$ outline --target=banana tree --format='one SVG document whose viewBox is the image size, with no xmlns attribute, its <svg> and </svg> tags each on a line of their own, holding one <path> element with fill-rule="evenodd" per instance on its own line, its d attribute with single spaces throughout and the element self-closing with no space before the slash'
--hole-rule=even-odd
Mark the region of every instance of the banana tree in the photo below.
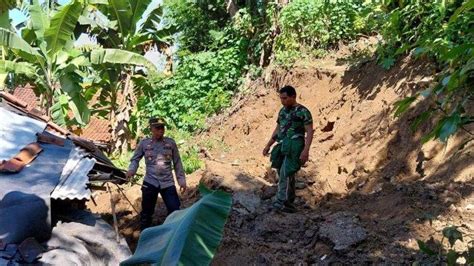
<svg viewBox="0 0 474 266">
<path fill-rule="evenodd" d="M 0 1 L 0 28 L 2 28 L 9 29 L 9 28 L 13 29 L 11 26 L 9 12 L 12 9 L 17 7 L 21 5 L 21 2 L 17 0 L 4 0 Z M 5 81 L 7 77 L 7 73 L 1 73 L 0 71 L 0 89 L 4 88 L 3 87 L 2 85 Z M 4 60 L 8 58 L 8 54 L 6 50 L 2 47 L 0 51 L 0 55 L 2 60 Z"/>
<path fill-rule="evenodd" d="M 129 140 L 134 136 L 130 130 L 136 108 L 136 100 L 141 88 L 137 84 L 146 83 L 146 76 L 156 71 L 156 67 L 143 56 L 152 45 L 158 45 L 166 47 L 172 29 L 160 26 L 160 18 L 162 11 L 161 5 L 155 0 L 92 0 L 87 10 L 79 19 L 81 25 L 87 27 L 88 34 L 96 37 L 98 45 L 105 49 L 99 50 L 93 49 L 89 55 L 97 75 L 90 87 L 98 87 L 100 91 L 98 106 L 94 108 L 102 112 L 111 121 L 112 129 L 112 147 L 114 151 L 122 153 L 128 150 Z"/>
<path fill-rule="evenodd" d="M 0 46 L 13 54 L 10 61 L 4 56 L 0 63 L 0 74 L 10 74 L 11 80 L 16 83 L 29 83 L 34 85 L 36 94 L 40 96 L 40 101 L 45 110 L 58 124 L 70 126 L 74 124 L 83 125 L 87 124 L 90 114 L 84 90 L 82 86 L 84 74 L 83 70 L 89 65 L 87 58 L 80 51 L 73 48 L 73 35 L 76 24 L 84 8 L 83 2 L 75 0 L 68 4 L 61 7 L 57 10 L 51 9 L 49 5 L 45 7 L 41 6 L 37 0 L 33 0 L 32 4 L 28 5 L 28 13 L 29 17 L 26 27 L 22 29 L 20 36 L 9 28 L 0 27 Z M 73 116 L 68 115 L 70 110 Z"/>
</svg>

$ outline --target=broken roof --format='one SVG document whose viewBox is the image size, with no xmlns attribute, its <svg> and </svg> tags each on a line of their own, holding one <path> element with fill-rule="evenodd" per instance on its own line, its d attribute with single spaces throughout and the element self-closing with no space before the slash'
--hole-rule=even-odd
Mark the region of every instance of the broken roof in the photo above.
<svg viewBox="0 0 474 266">
<path fill-rule="evenodd" d="M 51 199 L 77 199 L 81 200 L 90 198 L 91 192 L 87 186 L 90 181 L 89 172 L 109 174 L 107 181 L 123 182 L 126 173 L 116 167 L 91 141 L 73 136 L 70 132 L 59 127 L 49 133 L 45 130 L 51 129 L 51 122 L 45 121 L 41 116 L 34 114 L 13 101 L 1 101 L 0 106 L 0 155 L 0 160 L 10 160 L 19 156 L 21 150 L 28 145 L 36 147 L 36 153 L 28 157 L 26 161 L 18 160 L 24 165 L 10 173 L 0 173 L 0 251 L 5 244 L 22 242 L 26 237 L 35 237 L 39 240 L 49 238 L 51 231 Z M 61 132 L 65 133 L 62 137 Z"/>
<path fill-rule="evenodd" d="M 13 95 L 5 92 L 0 92 L 0 96 L 4 101 L 0 102 L 0 107 L 8 111 L 21 115 L 24 121 L 30 121 L 27 123 L 38 123 L 42 126 L 46 122 L 46 127 L 45 131 L 52 134 L 52 136 L 62 136 L 72 140 L 76 146 L 79 146 L 83 148 L 88 152 L 88 156 L 92 156 L 99 162 L 103 163 L 101 170 L 111 172 L 117 177 L 126 178 L 125 173 L 123 170 L 116 168 L 112 162 L 98 147 L 95 142 L 82 136 L 80 137 L 52 122 L 48 117 L 43 115 L 36 107 L 32 107 L 22 100 L 17 98 Z M 25 124 L 25 126 L 29 126 L 29 124 Z"/>
<path fill-rule="evenodd" d="M 58 183 L 51 194 L 51 198 L 56 199 L 78 199 L 76 200 L 90 199 L 91 191 L 86 187 L 89 182 L 88 174 L 92 169 L 97 161 L 93 158 L 88 158 L 86 153 L 83 149 L 76 147 L 70 150 L 69 158 L 64 167 Z"/>
</svg>

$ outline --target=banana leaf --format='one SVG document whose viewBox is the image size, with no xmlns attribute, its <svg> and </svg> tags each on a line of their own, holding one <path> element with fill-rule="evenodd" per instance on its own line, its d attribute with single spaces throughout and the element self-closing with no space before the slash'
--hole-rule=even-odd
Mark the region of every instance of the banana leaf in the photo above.
<svg viewBox="0 0 474 266">
<path fill-rule="evenodd" d="M 162 21 L 161 20 L 161 16 L 163 15 L 163 5 L 155 1 L 152 1 L 148 6 L 142 13 L 140 19 L 135 22 L 136 24 L 135 34 L 139 33 L 140 32 L 144 32 L 150 30 L 154 32 L 154 31 L 158 30 L 158 28 L 154 28 L 153 21 L 158 22 Z"/>
<path fill-rule="evenodd" d="M 10 21 L 9 18 L 9 11 L 7 10 L 3 11 L 0 11 L 0 28 L 10 29 L 11 27 Z"/>
<path fill-rule="evenodd" d="M 30 63 L 24 62 L 17 62 L 6 60 L 0 60 L 0 73 L 14 73 L 20 75 L 24 75 L 28 77 L 29 78 L 34 78 L 35 76 L 35 69 Z"/>
<path fill-rule="evenodd" d="M 0 46 L 8 47 L 10 49 L 14 49 L 22 51 L 29 55 L 40 57 L 40 54 L 32 47 L 29 44 L 16 34 L 6 29 L 0 28 Z"/>
<path fill-rule="evenodd" d="M 144 230 L 140 237 L 137 248 L 133 256 L 121 263 L 122 266 L 129 265 L 147 264 L 160 265 L 209 265 L 217 249 L 222 238 L 223 230 L 231 208 L 232 199 L 230 194 L 220 191 L 212 191 L 208 189 L 201 183 L 199 188 L 202 198 L 190 207 L 186 209 L 174 212 L 165 220 L 164 224 Z"/>
<path fill-rule="evenodd" d="M 63 91 L 69 95 L 70 99 L 68 102 L 70 110 L 71 110 L 77 122 L 82 125 L 86 125 L 89 121 L 90 117 L 90 110 L 87 105 L 87 102 L 84 97 L 82 91 L 83 89 L 80 84 L 81 78 L 78 74 L 74 72 L 68 73 L 63 73 L 59 80 L 60 82 L 62 91 Z"/>
<path fill-rule="evenodd" d="M 144 66 L 156 72 L 156 68 L 153 63 L 141 55 L 136 53 L 118 49 L 96 49 L 91 52 L 91 62 L 94 64 L 101 64 L 105 63 L 118 64 L 126 64 Z"/>
<path fill-rule="evenodd" d="M 136 33 L 135 30 L 137 23 L 142 17 L 144 13 L 151 1 L 152 0 L 136 0 L 130 2 L 131 6 L 132 14 L 130 26 L 131 26 L 130 33 Z"/>
<path fill-rule="evenodd" d="M 51 22 L 49 28 L 45 32 L 45 36 L 49 51 L 51 55 L 52 55 L 66 47 L 66 44 L 72 40 L 73 33 L 83 8 L 81 3 L 78 1 L 74 1 L 64 6 L 52 17 Z"/>
<path fill-rule="evenodd" d="M 49 20 L 46 14 L 39 3 L 38 0 L 34 0 L 32 4 L 29 7 L 30 20 L 32 28 L 38 38 L 43 39 L 45 32 L 46 29 L 49 28 Z"/>
<path fill-rule="evenodd" d="M 129 1 L 127 0 L 108 0 L 111 12 L 110 14 L 113 19 L 117 21 L 119 30 L 122 34 L 121 38 L 124 39 L 130 32 L 130 27 L 132 20 L 132 8 Z"/>
</svg>

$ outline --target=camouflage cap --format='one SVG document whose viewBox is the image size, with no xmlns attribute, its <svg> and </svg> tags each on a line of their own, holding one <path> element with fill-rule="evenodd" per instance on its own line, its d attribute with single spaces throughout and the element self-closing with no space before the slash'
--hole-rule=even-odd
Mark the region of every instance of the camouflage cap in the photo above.
<svg viewBox="0 0 474 266">
<path fill-rule="evenodd" d="M 155 118 L 150 118 L 149 121 L 149 125 L 152 126 L 162 125 L 166 125 L 166 123 L 164 119 L 162 118 L 157 118 L 153 117 Z"/>
</svg>

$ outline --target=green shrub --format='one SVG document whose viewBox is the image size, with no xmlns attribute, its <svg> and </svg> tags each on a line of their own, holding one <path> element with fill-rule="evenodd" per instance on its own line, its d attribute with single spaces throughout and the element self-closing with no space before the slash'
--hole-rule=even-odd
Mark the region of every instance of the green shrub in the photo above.
<svg viewBox="0 0 474 266">
<path fill-rule="evenodd" d="M 168 122 L 179 129 L 191 132 L 204 127 L 205 118 L 219 111 L 225 107 L 229 106 L 231 97 L 235 89 L 239 85 L 245 60 L 241 55 L 240 47 L 230 47 L 232 48 L 223 49 L 216 51 L 201 52 L 184 56 L 181 61 L 175 72 L 172 76 L 159 78 L 155 81 L 154 86 L 145 96 L 140 99 L 139 106 L 145 116 L 158 116 L 166 118 Z"/>
<path fill-rule="evenodd" d="M 474 116 L 466 111 L 468 105 L 472 104 L 474 81 L 474 32 L 472 31 L 474 19 L 474 0 L 464 1 L 412 1 L 402 3 L 389 12 L 383 30 L 384 43 L 378 51 L 380 61 L 384 67 L 390 68 L 399 56 L 410 53 L 416 57 L 428 57 L 437 64 L 440 71 L 437 76 L 437 82 L 434 87 L 417 93 L 397 103 L 396 114 L 400 115 L 405 111 L 420 97 L 428 98 L 432 107 L 414 120 L 413 130 L 432 117 L 438 120 L 430 133 L 425 136 L 424 141 L 437 138 L 444 142 L 459 129 L 470 123 L 474 123 Z"/>
<path fill-rule="evenodd" d="M 335 45 L 340 41 L 344 41 L 354 39 L 358 33 L 364 33 L 372 31 L 375 26 L 372 17 L 375 14 L 373 6 L 366 4 L 362 1 L 334 1 L 312 0 L 295 0 L 286 6 L 281 12 L 279 20 L 281 28 L 281 33 L 276 40 L 276 57 L 278 62 L 286 64 L 292 62 L 296 58 L 309 55 L 313 49 L 327 49 Z"/>
<path fill-rule="evenodd" d="M 179 33 L 179 44 L 181 49 L 196 52 L 206 50 L 213 41 L 211 34 L 212 31 L 217 31 L 225 27 L 230 20 L 230 16 L 227 14 L 225 0 L 202 0 L 198 1 L 180 0 L 165 0 L 166 14 L 165 12 L 166 18 L 177 26 Z"/>
<path fill-rule="evenodd" d="M 445 263 L 450 266 L 458 265 L 457 260 L 461 258 L 465 260 L 465 265 L 472 265 L 474 262 L 474 241 L 470 241 L 467 245 L 467 249 L 463 251 L 456 250 L 454 246 L 457 241 L 463 242 L 463 234 L 459 231 L 457 226 L 451 226 L 445 227 L 442 231 L 442 238 L 440 243 L 438 243 L 438 250 L 432 249 L 427 242 L 421 240 L 417 240 L 420 252 L 432 257 L 437 257 L 438 263 L 441 264 Z M 449 245 L 444 244 L 446 239 Z"/>
</svg>

